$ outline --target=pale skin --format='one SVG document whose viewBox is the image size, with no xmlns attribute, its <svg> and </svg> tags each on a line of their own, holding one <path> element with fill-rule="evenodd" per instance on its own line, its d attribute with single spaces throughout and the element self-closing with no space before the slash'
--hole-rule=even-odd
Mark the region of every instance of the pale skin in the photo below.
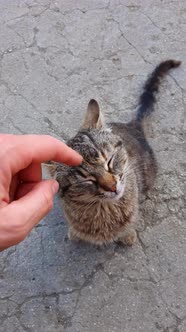
<svg viewBox="0 0 186 332">
<path fill-rule="evenodd" d="M 53 199 L 59 188 L 58 183 L 54 180 L 42 180 L 41 163 L 48 160 L 52 160 L 74 166 L 82 163 L 82 157 L 77 153 L 62 142 L 50 136 L 44 135 L 12 135 L 0 134 L 0 251 L 17 244 L 26 238 L 32 229 L 53 207 Z"/>
</svg>

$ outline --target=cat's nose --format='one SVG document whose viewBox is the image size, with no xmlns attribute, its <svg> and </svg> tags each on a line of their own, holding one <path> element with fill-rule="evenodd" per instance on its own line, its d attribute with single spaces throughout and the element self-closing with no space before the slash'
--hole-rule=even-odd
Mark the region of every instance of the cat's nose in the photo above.
<svg viewBox="0 0 186 332">
<path fill-rule="evenodd" d="M 114 184 L 112 183 L 108 183 L 107 185 L 103 186 L 103 188 L 105 191 L 116 192 L 117 190 L 115 182 Z"/>
<path fill-rule="evenodd" d="M 105 191 L 116 192 L 117 188 L 116 190 L 116 184 L 110 183 L 103 184 L 102 182 L 101 186 Z"/>
<path fill-rule="evenodd" d="M 110 191 L 115 192 L 116 192 L 117 188 L 116 190 L 116 184 L 114 184 L 110 187 Z"/>
<path fill-rule="evenodd" d="M 116 185 L 117 185 L 116 181 L 113 176 L 112 174 L 106 173 L 108 174 L 104 174 L 104 176 L 100 176 L 98 180 L 101 187 L 106 191 L 116 192 L 117 190 Z"/>
</svg>

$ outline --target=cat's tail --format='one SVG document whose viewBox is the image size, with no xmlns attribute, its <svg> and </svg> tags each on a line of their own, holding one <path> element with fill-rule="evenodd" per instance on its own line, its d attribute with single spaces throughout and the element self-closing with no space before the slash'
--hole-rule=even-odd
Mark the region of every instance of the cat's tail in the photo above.
<svg viewBox="0 0 186 332">
<path fill-rule="evenodd" d="M 159 87 L 161 79 L 167 74 L 169 70 L 177 67 L 181 65 L 181 61 L 171 60 L 167 60 L 165 61 L 160 63 L 155 69 L 150 76 L 146 82 L 144 86 L 142 95 L 140 97 L 139 102 L 139 106 L 137 112 L 136 118 L 135 120 L 139 123 L 143 124 L 142 123 L 146 116 L 148 116 L 153 110 L 153 106 L 156 100 L 156 94 L 159 90 Z"/>
</svg>

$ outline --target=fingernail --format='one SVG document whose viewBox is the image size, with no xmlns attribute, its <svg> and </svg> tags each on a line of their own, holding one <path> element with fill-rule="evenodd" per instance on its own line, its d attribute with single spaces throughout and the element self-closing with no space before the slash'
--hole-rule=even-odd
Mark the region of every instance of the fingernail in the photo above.
<svg viewBox="0 0 186 332">
<path fill-rule="evenodd" d="M 53 184 L 52 188 L 53 192 L 53 194 L 56 194 L 57 193 L 59 189 L 59 185 L 57 181 L 56 180 Z"/>
</svg>

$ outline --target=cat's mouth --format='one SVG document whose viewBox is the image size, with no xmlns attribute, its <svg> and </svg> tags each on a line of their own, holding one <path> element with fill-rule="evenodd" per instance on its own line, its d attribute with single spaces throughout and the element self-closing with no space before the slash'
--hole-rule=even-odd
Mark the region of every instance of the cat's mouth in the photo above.
<svg viewBox="0 0 186 332">
<path fill-rule="evenodd" d="M 100 197 L 103 199 L 114 200 L 118 200 L 123 196 L 124 192 L 124 185 L 119 185 L 118 187 L 117 185 L 116 191 L 105 191 L 101 193 Z"/>
</svg>

